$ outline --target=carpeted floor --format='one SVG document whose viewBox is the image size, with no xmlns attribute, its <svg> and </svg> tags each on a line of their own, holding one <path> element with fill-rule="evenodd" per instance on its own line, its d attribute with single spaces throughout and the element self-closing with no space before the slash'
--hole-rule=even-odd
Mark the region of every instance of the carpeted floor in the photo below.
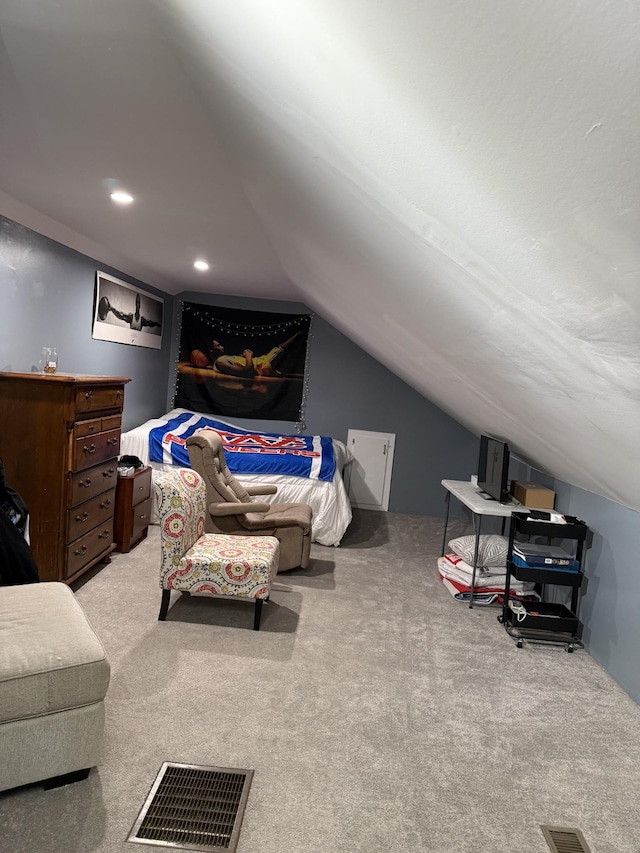
<svg viewBox="0 0 640 853">
<path fill-rule="evenodd" d="M 639 853 L 640 845 L 637 817 L 640 792 L 640 710 L 583 650 L 569 656 L 561 646 L 529 645 L 519 651 L 496 620 L 497 610 L 457 604 L 438 580 L 436 562 L 441 543 L 441 519 L 359 512 L 339 549 L 313 545 L 311 569 L 279 575 L 259 632 L 252 631 L 253 604 L 178 597 L 165 623 L 158 623 L 159 530 L 151 527 L 149 538 L 127 555 L 119 555 L 75 590 L 105 646 L 112 666 L 104 757 L 87 781 L 48 792 L 36 786 L 0 795 L 0 850 L 4 853 L 121 853 L 137 849 L 125 841 L 163 760 L 256 770 L 238 846 L 239 853 L 419 853 L 549 853 L 539 824 L 579 827 L 594 853 Z"/>
</svg>

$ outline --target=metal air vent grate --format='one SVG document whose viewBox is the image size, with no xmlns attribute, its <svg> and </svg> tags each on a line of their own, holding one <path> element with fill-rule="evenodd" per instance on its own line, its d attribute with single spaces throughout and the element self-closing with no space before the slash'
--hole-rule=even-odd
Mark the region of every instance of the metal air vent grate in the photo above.
<svg viewBox="0 0 640 853">
<path fill-rule="evenodd" d="M 576 829 L 561 827 L 555 827 L 542 825 L 541 828 L 548 845 L 553 853 L 591 853 L 590 849 L 587 844 L 581 831 Z"/>
<path fill-rule="evenodd" d="M 245 807 L 254 771 L 164 762 L 127 840 L 128 841 L 184 849 L 210 851 L 235 851 Z"/>
</svg>

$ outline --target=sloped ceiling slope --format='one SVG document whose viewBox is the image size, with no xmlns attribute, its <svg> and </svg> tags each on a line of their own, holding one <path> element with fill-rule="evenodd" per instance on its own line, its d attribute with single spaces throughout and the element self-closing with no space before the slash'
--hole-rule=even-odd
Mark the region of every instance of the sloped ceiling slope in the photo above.
<svg viewBox="0 0 640 853">
<path fill-rule="evenodd" d="M 208 287 L 219 292 L 301 299 L 470 430 L 503 436 L 521 457 L 555 476 L 640 511 L 639 463 L 640 379 L 638 196 L 640 161 L 637 9 L 629 2 L 462 0 L 173 0 L 152 2 L 9 0 L 11 45 L 3 33 L 13 84 L 3 83 L 3 96 L 34 132 L 37 168 L 29 183 L 21 143 L 28 128 L 2 132 L 20 169 L 0 164 L 0 189 L 162 275 L 170 292 Z M 155 208 L 127 212 L 140 227 L 123 229 L 109 208 L 99 212 L 91 198 L 97 175 L 123 175 L 152 195 Z M 221 259 L 213 280 L 196 286 L 181 269 L 195 245 Z M 47 28 L 36 23 L 35 7 L 48 9 Z M 50 173 L 55 168 L 71 180 L 65 189 Z M 113 121 L 121 105 L 127 122 Z M 30 110 L 21 112 L 27 85 Z"/>
</svg>

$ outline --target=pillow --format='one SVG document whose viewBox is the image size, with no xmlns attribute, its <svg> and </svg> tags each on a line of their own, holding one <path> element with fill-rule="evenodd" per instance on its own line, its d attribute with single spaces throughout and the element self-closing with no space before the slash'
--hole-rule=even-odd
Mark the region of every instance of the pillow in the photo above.
<svg viewBox="0 0 640 853">
<path fill-rule="evenodd" d="M 508 551 L 508 538 L 500 535 L 492 534 L 479 536 L 478 558 L 477 565 L 481 567 L 506 567 Z M 475 535 L 468 535 L 451 540 L 448 544 L 451 550 L 472 566 L 474 558 L 475 544 Z"/>
</svg>

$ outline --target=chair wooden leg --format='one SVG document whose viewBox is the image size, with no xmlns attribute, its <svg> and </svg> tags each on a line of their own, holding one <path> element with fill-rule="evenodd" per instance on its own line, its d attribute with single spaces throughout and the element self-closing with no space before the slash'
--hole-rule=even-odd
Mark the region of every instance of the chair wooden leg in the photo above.
<svg viewBox="0 0 640 853">
<path fill-rule="evenodd" d="M 165 621 L 170 601 L 170 590 L 166 589 L 162 589 L 162 595 L 161 606 L 158 618 L 158 621 Z"/>
<path fill-rule="evenodd" d="M 259 629 L 262 611 L 263 599 L 256 599 L 255 603 L 254 624 L 253 629 L 257 632 Z"/>
</svg>

